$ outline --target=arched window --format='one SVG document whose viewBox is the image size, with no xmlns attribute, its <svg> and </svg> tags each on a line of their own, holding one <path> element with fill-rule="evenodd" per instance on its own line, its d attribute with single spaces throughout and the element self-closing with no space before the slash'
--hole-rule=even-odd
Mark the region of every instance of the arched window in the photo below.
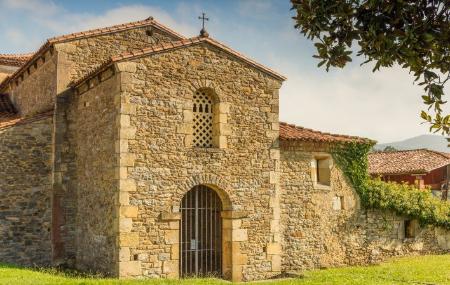
<svg viewBox="0 0 450 285">
<path fill-rule="evenodd" d="M 193 106 L 193 146 L 196 147 L 210 148 L 213 147 L 213 120 L 214 116 L 213 105 L 213 98 L 210 90 L 206 89 L 201 89 L 196 91 L 194 95 Z"/>
</svg>

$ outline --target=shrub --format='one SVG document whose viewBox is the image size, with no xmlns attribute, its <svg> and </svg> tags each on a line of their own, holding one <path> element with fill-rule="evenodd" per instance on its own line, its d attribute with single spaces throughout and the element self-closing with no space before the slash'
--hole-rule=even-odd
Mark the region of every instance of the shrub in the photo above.
<svg viewBox="0 0 450 285">
<path fill-rule="evenodd" d="M 342 144 L 332 150 L 333 157 L 337 164 L 344 173 L 361 198 L 362 204 L 367 208 L 371 208 L 383 210 L 391 210 L 400 215 L 406 216 L 417 219 L 422 224 L 429 224 L 439 226 L 450 229 L 450 203 L 446 201 L 442 201 L 434 197 L 429 189 L 419 189 L 412 185 L 393 183 L 395 182 L 384 182 L 378 179 L 371 179 L 367 171 L 368 165 L 367 155 L 372 146 L 368 144 L 355 143 Z"/>
</svg>

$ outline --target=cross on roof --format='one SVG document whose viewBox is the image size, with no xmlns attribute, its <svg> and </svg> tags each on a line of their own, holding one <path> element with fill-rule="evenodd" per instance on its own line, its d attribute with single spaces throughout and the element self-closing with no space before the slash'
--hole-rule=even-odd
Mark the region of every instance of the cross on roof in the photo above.
<svg viewBox="0 0 450 285">
<path fill-rule="evenodd" d="M 209 18 L 205 17 L 206 15 L 207 14 L 203 12 L 201 17 L 200 15 L 198 18 L 198 19 L 202 20 L 202 30 L 200 32 L 200 36 L 204 37 L 208 37 L 209 35 L 205 28 L 205 21 L 209 21 Z"/>
<path fill-rule="evenodd" d="M 202 20 L 202 29 L 206 28 L 205 27 L 205 21 L 209 21 L 209 18 L 205 17 L 206 15 L 207 14 L 203 12 L 201 17 L 200 15 L 198 18 L 198 19 Z"/>
</svg>

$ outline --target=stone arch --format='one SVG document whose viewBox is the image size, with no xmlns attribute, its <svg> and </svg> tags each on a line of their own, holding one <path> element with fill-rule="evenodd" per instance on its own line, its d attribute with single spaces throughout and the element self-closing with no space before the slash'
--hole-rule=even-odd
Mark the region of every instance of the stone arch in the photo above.
<svg viewBox="0 0 450 285">
<path fill-rule="evenodd" d="M 214 102 L 213 107 L 213 141 L 212 146 L 215 148 L 224 149 L 228 147 L 228 137 L 231 133 L 231 129 L 228 123 L 228 118 L 230 111 L 230 104 L 226 101 L 226 97 L 219 84 L 209 79 L 203 78 L 192 81 L 189 85 L 190 92 L 193 99 L 195 93 L 200 90 L 206 90 L 210 93 L 212 98 Z M 189 135 L 187 146 L 192 146 L 193 135 L 191 130 L 191 132 Z M 186 112 L 191 114 L 191 118 L 193 115 L 192 110 L 186 110 Z M 192 130 L 192 122 L 190 122 Z"/>
<path fill-rule="evenodd" d="M 187 192 L 196 186 L 201 185 L 207 186 L 215 191 L 219 196 L 222 202 L 222 206 L 224 211 L 231 211 L 236 204 L 230 192 L 230 185 L 223 179 L 215 175 L 211 174 L 200 174 L 192 177 L 182 184 L 182 191 L 174 198 L 174 202 L 178 206 L 181 200 Z"/>
<path fill-rule="evenodd" d="M 194 94 L 196 91 L 201 90 L 207 90 L 212 93 L 211 94 L 215 103 L 219 103 L 223 102 L 223 93 L 219 85 L 213 81 L 208 79 L 199 79 L 192 82 L 191 82 L 190 86 L 191 94 Z"/>
</svg>

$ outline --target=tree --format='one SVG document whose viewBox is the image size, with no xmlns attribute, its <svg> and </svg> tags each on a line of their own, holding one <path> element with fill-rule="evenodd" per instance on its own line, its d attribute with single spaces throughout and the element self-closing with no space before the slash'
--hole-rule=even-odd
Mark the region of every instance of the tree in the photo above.
<svg viewBox="0 0 450 285">
<path fill-rule="evenodd" d="M 450 114 L 444 114 L 442 108 L 445 103 L 444 98 L 444 86 L 450 78 L 450 0 L 295 0 L 291 0 L 292 8 L 296 13 L 294 19 L 296 23 L 295 28 L 300 30 L 307 38 L 315 42 L 317 53 L 314 57 L 320 60 L 318 66 L 325 66 L 327 71 L 332 67 L 343 68 L 348 62 L 352 61 L 353 47 L 357 42 L 358 46 L 356 55 L 365 57 L 364 63 L 374 62 L 374 72 L 383 67 L 390 67 L 397 64 L 409 70 L 424 89 L 422 97 L 424 104 L 428 107 L 426 111 L 421 111 L 421 118 L 430 124 L 430 131 L 439 132 L 443 134 L 450 134 Z"/>
<path fill-rule="evenodd" d="M 391 146 L 387 146 L 382 150 L 385 152 L 393 152 L 398 151 L 395 147 Z"/>
</svg>

